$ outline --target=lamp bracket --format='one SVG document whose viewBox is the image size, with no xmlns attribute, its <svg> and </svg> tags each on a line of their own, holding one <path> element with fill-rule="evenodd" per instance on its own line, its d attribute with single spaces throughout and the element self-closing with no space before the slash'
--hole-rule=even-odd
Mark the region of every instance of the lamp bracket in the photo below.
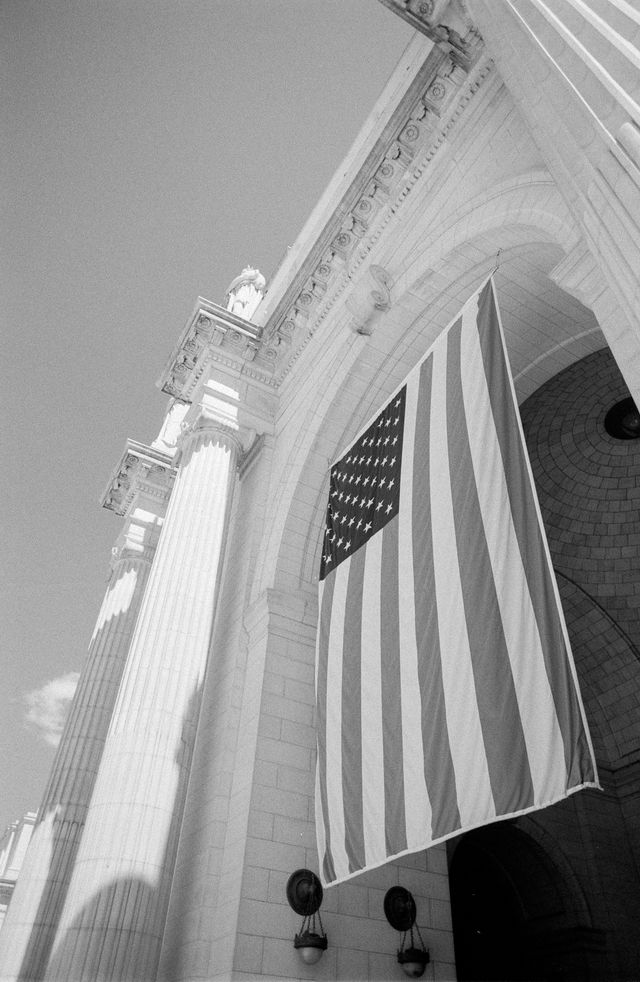
<svg viewBox="0 0 640 982">
<path fill-rule="evenodd" d="M 416 919 L 416 907 L 414 899 L 410 891 L 400 886 L 393 886 L 387 892 L 384 899 L 384 912 L 389 923 L 396 931 L 405 932 L 411 929 Z"/>
<path fill-rule="evenodd" d="M 293 911 L 301 916 L 311 916 L 319 910 L 323 897 L 323 891 L 321 883 L 316 874 L 307 869 L 300 869 L 291 874 L 287 883 L 286 890 L 287 900 Z"/>
</svg>

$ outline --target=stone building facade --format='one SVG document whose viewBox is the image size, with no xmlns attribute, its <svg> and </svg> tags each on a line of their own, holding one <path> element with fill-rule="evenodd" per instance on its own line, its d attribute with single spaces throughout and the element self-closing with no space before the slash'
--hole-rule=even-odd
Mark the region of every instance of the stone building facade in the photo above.
<svg viewBox="0 0 640 982">
<path fill-rule="evenodd" d="M 640 15 L 624 0 L 382 0 L 417 30 L 364 129 L 268 287 L 253 269 L 236 279 L 224 306 L 199 298 L 159 382 L 171 400 L 164 427 L 152 447 L 129 440 L 102 502 L 123 519 L 108 586 L 82 677 L 0 942 L 0 978 L 34 980 L 390 979 L 402 977 L 395 955 L 398 938 L 384 917 L 383 898 L 394 884 L 410 889 L 431 958 L 424 978 L 628 979 L 640 976 L 640 713 L 640 443 L 632 406 L 623 420 L 627 433 L 604 421 L 610 409 L 640 391 Z M 304 965 L 291 944 L 299 923 L 284 895 L 289 874 L 300 867 L 317 870 L 313 820 L 316 587 L 329 463 L 400 382 L 474 289 L 496 267 L 495 280 L 518 397 L 604 790 L 586 791 L 534 815 L 489 827 L 375 870 L 325 892 L 322 913 L 330 945 L 317 965 Z"/>
</svg>

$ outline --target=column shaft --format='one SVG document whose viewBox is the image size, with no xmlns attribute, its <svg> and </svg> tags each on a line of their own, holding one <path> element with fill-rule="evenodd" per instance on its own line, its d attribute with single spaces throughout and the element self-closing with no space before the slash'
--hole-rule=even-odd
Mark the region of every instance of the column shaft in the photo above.
<svg viewBox="0 0 640 982">
<path fill-rule="evenodd" d="M 108 586 L 89 648 L 88 655 L 54 762 L 33 834 L 0 935 L 0 979 L 36 980 L 41 978 L 48 958 L 77 852 L 112 712 L 150 566 L 149 559 L 121 558 L 114 563 Z"/>
<path fill-rule="evenodd" d="M 127 661 L 52 957 L 46 978 L 62 980 L 134 979 L 138 982 L 155 978 L 167 907 L 199 707 L 201 685 L 209 649 L 218 572 L 235 472 L 236 439 L 206 424 L 188 435 L 183 443 L 181 463 Z"/>
</svg>

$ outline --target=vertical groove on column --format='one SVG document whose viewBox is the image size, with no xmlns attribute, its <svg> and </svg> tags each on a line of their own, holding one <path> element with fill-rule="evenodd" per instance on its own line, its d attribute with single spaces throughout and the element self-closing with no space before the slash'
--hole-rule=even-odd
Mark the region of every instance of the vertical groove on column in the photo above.
<svg viewBox="0 0 640 982">
<path fill-rule="evenodd" d="M 110 720 L 149 569 L 148 559 L 124 558 L 115 564 L 90 644 L 87 658 L 57 752 L 29 847 L 0 936 L 0 978 L 27 980 L 41 979 L 47 962 L 78 848 Z"/>
<path fill-rule="evenodd" d="M 235 446 L 211 430 L 202 429 L 188 437 L 124 672 L 83 836 L 49 968 L 46 978 L 61 980 L 154 979 L 158 960 L 198 713 L 201 685 L 210 643 L 219 560 L 224 540 L 229 500 L 235 469 Z"/>
</svg>

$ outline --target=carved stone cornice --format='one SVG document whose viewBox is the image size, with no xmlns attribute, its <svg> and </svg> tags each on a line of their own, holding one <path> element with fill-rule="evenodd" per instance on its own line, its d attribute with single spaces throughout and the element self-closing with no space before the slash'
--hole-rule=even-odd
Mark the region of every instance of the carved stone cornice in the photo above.
<svg viewBox="0 0 640 982">
<path fill-rule="evenodd" d="M 389 9 L 431 40 L 456 63 L 468 68 L 474 61 L 482 41 L 479 33 L 472 23 L 459 0 L 379 0 Z"/>
<path fill-rule="evenodd" d="M 399 213 L 413 188 L 447 140 L 476 92 L 493 72 L 493 60 L 483 55 L 469 72 L 449 57 L 433 49 L 417 78 L 421 84 L 411 87 L 403 102 L 403 110 L 394 117 L 394 129 L 376 149 L 355 179 L 342 204 L 337 207 L 286 290 L 268 315 L 261 344 L 267 362 L 273 365 L 278 386 L 341 294 L 357 290 L 361 276 L 358 272 L 388 223 Z M 369 268 L 371 272 L 382 268 L 374 265 Z M 354 321 L 353 330 L 361 330 Z"/>
<path fill-rule="evenodd" d="M 189 402 L 207 364 L 211 361 L 215 361 L 272 386 L 273 365 L 261 350 L 262 328 L 257 327 L 238 315 L 200 296 L 194 310 L 157 384 L 162 391 L 179 400 Z"/>
<path fill-rule="evenodd" d="M 152 447 L 128 439 L 123 453 L 111 476 L 106 488 L 100 499 L 101 505 L 121 516 L 127 513 L 138 494 L 142 493 L 147 497 L 163 502 L 168 499 L 175 476 L 174 462 L 170 456 Z"/>
</svg>

